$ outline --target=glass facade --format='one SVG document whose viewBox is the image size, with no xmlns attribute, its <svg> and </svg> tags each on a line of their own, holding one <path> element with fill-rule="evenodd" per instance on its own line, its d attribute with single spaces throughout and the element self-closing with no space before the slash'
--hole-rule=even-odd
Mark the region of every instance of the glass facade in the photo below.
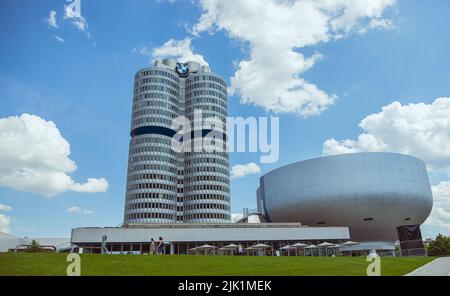
<svg viewBox="0 0 450 296">
<path fill-rule="evenodd" d="M 184 116 L 192 121 L 195 113 L 201 110 L 203 118 L 214 117 L 225 123 L 227 115 L 227 94 L 225 81 L 218 76 L 200 68 L 192 73 L 180 75 L 167 65 L 172 65 L 173 61 L 165 65 L 157 62 L 154 68 L 141 69 L 135 76 L 129 152 L 124 224 L 192 222 L 211 223 L 230 222 L 230 194 L 228 152 L 194 152 L 190 151 L 176 152 L 171 148 L 171 138 L 177 131 L 172 130 L 172 121 L 179 116 Z M 202 130 L 201 136 L 206 133 Z"/>
</svg>

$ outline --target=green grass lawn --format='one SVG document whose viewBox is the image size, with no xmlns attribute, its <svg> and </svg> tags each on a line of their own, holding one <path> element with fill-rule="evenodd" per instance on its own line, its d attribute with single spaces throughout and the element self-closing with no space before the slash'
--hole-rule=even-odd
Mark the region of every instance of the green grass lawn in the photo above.
<svg viewBox="0 0 450 296">
<path fill-rule="evenodd" d="M 81 258 L 81 275 L 168 275 L 172 276 L 199 275 L 327 275 L 333 276 L 338 275 L 351 276 L 366 275 L 366 269 L 369 263 L 362 257 L 263 257 L 231 256 L 156 256 L 134 255 L 105 255 L 83 254 Z M 31 254 L 24 253 L 20 254 L 4 253 L 0 255 L 0 275 L 65 275 L 67 265 L 66 258 L 67 254 L 48 254 L 43 253 Z M 433 260 L 433 257 L 403 257 L 399 258 L 382 258 L 381 273 L 386 276 L 392 276 L 403 275 Z"/>
</svg>

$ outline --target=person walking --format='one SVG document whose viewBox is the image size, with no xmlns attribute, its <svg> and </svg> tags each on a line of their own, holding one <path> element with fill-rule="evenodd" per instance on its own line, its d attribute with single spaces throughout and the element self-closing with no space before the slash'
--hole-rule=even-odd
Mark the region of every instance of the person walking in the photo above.
<svg viewBox="0 0 450 296">
<path fill-rule="evenodd" d="M 150 250 L 149 254 L 151 255 L 155 255 L 156 253 L 156 244 L 153 238 L 151 238 L 150 246 Z"/>
<path fill-rule="evenodd" d="M 162 237 L 159 237 L 158 245 L 157 247 L 159 256 L 160 255 L 162 255 L 164 250 L 164 242 Z"/>
</svg>

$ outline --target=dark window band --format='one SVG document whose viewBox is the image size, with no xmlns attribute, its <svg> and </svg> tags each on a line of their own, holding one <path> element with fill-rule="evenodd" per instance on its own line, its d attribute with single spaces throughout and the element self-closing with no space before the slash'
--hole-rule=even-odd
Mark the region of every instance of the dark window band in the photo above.
<svg viewBox="0 0 450 296">
<path fill-rule="evenodd" d="M 155 134 L 162 135 L 170 137 L 172 137 L 177 133 L 171 129 L 165 127 L 157 126 L 142 126 L 144 127 L 139 127 L 132 130 L 130 134 L 132 138 L 133 137 L 141 135 L 150 134 Z"/>
<path fill-rule="evenodd" d="M 131 131 L 130 135 L 133 137 L 148 134 L 152 134 L 163 135 L 172 138 L 177 132 L 171 129 L 165 127 L 157 126 L 144 126 L 142 127 L 138 127 Z M 201 137 L 205 137 L 210 133 L 214 131 L 209 129 L 204 129 L 201 133 Z M 227 140 L 226 134 L 222 133 L 216 132 L 216 138 L 220 138 L 220 133 L 222 136 L 222 140 L 225 141 Z M 191 139 L 195 138 L 197 136 L 196 131 L 192 131 L 191 134 Z"/>
</svg>

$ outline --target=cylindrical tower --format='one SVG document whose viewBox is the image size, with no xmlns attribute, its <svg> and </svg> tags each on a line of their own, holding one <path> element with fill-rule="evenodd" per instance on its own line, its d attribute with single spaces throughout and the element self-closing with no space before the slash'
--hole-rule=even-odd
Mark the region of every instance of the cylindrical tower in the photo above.
<svg viewBox="0 0 450 296">
<path fill-rule="evenodd" d="M 204 151 L 196 152 L 194 145 L 191 145 L 191 151 L 185 151 L 184 161 L 185 165 L 184 186 L 184 210 L 183 214 L 185 222 L 213 223 L 230 222 L 230 194 L 229 171 L 229 161 L 228 152 L 224 151 L 218 151 L 208 153 Z M 190 75 L 186 80 L 186 92 L 185 115 L 191 122 L 195 122 L 194 114 L 200 111 L 203 119 L 214 118 L 223 123 L 223 127 L 225 127 L 227 112 L 227 94 L 225 81 L 217 75 L 210 73 L 203 68 L 203 71 Z M 190 141 L 195 141 L 195 134 L 199 134 L 202 138 L 212 130 L 198 127 L 193 127 L 193 136 Z M 215 140 L 224 142 L 222 137 L 221 140 Z M 200 133 L 197 129 L 202 129 Z"/>
<path fill-rule="evenodd" d="M 141 69 L 135 76 L 132 114 L 131 127 L 131 138 L 129 148 L 128 170 L 125 211 L 124 224 L 137 223 L 171 223 L 177 221 L 177 202 L 178 154 L 171 149 L 171 139 L 174 133 L 171 128 L 172 120 L 179 116 L 179 78 L 174 71 L 164 67 Z"/>
<path fill-rule="evenodd" d="M 171 129 L 175 117 L 184 116 L 193 123 L 195 113 L 201 111 L 203 120 L 214 118 L 223 124 L 222 131 L 214 126 L 210 128 L 201 126 L 192 132 L 187 130 L 182 140 L 186 145 L 193 139 L 189 136 L 199 133 L 199 140 L 205 140 L 211 131 L 216 131 L 220 137 L 214 141 L 225 146 L 225 134 L 227 111 L 227 94 L 225 81 L 218 76 L 210 73 L 209 67 L 203 66 L 195 62 L 179 63 L 172 59 L 161 61 L 155 61 L 155 68 L 146 68 L 138 71 L 135 77 L 131 126 L 131 137 L 129 149 L 128 171 L 124 223 L 125 225 L 137 223 L 176 223 L 187 222 L 210 223 L 230 222 L 230 194 L 228 152 L 226 150 L 218 151 L 191 150 L 182 152 L 172 149 L 172 137 L 180 131 Z"/>
</svg>

